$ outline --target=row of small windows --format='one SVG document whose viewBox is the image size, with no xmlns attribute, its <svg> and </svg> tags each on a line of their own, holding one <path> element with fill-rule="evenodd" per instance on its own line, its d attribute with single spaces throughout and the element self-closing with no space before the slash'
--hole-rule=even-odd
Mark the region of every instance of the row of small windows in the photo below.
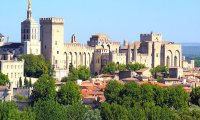
<svg viewBox="0 0 200 120">
<path fill-rule="evenodd" d="M 25 33 L 29 33 L 29 31 L 30 33 L 29 29 L 25 29 L 21 32 Z M 36 33 L 38 31 L 35 29 L 31 29 L 32 31 L 31 30 L 32 33 Z"/>
<path fill-rule="evenodd" d="M 23 66 L 24 65 L 10 65 L 12 66 L 8 65 L 7 64 L 7 69 L 20 69 L 21 68 L 22 70 Z"/>
<path fill-rule="evenodd" d="M 30 39 L 29 36 L 30 35 L 25 35 L 24 33 L 23 39 Z M 36 38 L 37 36 L 36 35 L 32 35 L 32 39 L 38 39 Z"/>
<path fill-rule="evenodd" d="M 17 78 L 23 76 L 23 73 L 10 73 L 11 78 Z M 9 73 L 6 74 L 9 76 Z M 17 75 L 18 75 L 18 76 L 17 77 Z"/>
</svg>

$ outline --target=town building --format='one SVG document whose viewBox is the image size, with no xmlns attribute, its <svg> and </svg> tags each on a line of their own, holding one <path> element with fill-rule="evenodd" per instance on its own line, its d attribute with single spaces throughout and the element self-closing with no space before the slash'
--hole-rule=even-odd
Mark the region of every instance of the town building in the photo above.
<svg viewBox="0 0 200 120">
<path fill-rule="evenodd" d="M 10 81 L 12 88 L 14 88 L 18 87 L 20 77 L 22 80 L 24 77 L 24 60 L 20 61 L 13 57 L 14 55 L 12 53 L 6 52 L 7 53 L 0 54 L 0 70 L 3 74 L 7 75 Z"/>
<path fill-rule="evenodd" d="M 122 53 L 126 53 L 127 59 L 127 63 L 131 62 L 134 63 L 141 63 L 147 65 L 145 66 L 150 68 L 158 66 L 158 65 L 163 66 L 171 67 L 174 66 L 182 67 L 182 50 L 181 45 L 171 42 L 163 41 L 162 36 L 161 34 L 156 34 L 152 32 L 153 33 L 147 34 L 141 34 L 140 37 L 140 41 L 135 42 L 127 45 L 126 42 L 124 42 L 125 44 L 121 47 L 120 52 Z"/>
</svg>

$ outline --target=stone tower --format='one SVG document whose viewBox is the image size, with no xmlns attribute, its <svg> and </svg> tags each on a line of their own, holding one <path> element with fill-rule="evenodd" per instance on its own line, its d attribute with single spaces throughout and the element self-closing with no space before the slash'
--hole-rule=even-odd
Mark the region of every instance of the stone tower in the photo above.
<svg viewBox="0 0 200 120">
<path fill-rule="evenodd" d="M 60 18 L 41 18 L 40 21 L 40 36 L 42 48 L 42 53 L 45 57 L 45 58 L 51 62 L 55 70 L 56 69 L 64 69 L 65 64 L 66 60 L 64 53 L 64 19 Z"/>
<path fill-rule="evenodd" d="M 132 60 L 132 52 L 130 43 L 129 42 L 128 47 L 127 60 L 127 64 L 131 62 Z"/>
<path fill-rule="evenodd" d="M 41 52 L 41 45 L 40 41 L 38 37 L 38 31 L 39 33 L 38 27 L 38 23 L 33 19 L 32 14 L 31 4 L 31 0 L 28 0 L 28 6 L 27 15 L 27 19 L 22 22 L 21 25 L 21 43 L 24 44 L 24 53 L 27 54 L 32 54 L 39 55 Z"/>
</svg>

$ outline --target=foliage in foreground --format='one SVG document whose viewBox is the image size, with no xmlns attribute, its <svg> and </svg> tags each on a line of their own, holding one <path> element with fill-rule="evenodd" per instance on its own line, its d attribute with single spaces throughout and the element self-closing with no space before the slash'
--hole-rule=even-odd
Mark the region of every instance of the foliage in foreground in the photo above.
<svg viewBox="0 0 200 120">
<path fill-rule="evenodd" d="M 116 81 L 110 81 L 105 90 L 105 93 L 106 101 L 111 104 L 113 103 L 117 103 L 121 105 L 124 105 L 128 107 L 133 107 L 139 105 L 141 106 L 156 105 L 163 107 L 164 106 L 172 107 L 176 109 L 180 109 L 188 107 L 189 95 L 184 91 L 183 87 L 179 86 L 175 87 L 168 87 L 164 88 L 162 87 L 149 84 L 138 85 L 138 84 L 131 82 L 132 83 L 127 83 L 124 85 L 121 84 Z"/>
<path fill-rule="evenodd" d="M 34 83 L 33 90 L 31 96 L 31 101 L 33 102 L 37 102 L 39 100 L 45 100 L 43 101 L 52 99 L 55 100 L 56 98 L 56 92 L 55 87 L 56 89 L 55 80 L 55 79 L 47 75 L 42 75 L 35 84 Z"/>
<path fill-rule="evenodd" d="M 9 83 L 9 79 L 8 76 L 0 72 L 0 85 L 7 85 L 5 84 Z"/>
<path fill-rule="evenodd" d="M 91 74 L 90 69 L 84 66 L 81 66 L 77 68 L 77 69 L 73 67 L 69 73 L 67 80 L 68 81 L 75 81 L 79 79 L 81 80 L 85 80 L 84 81 L 89 79 L 91 76 Z"/>
<path fill-rule="evenodd" d="M 128 65 L 121 64 L 117 64 L 113 62 L 110 62 L 106 64 L 103 69 L 103 73 L 106 74 L 113 74 L 116 72 L 114 71 L 121 70 L 123 71 L 124 70 L 136 71 L 146 67 L 144 64 L 137 63 L 131 64 L 133 63 L 126 64 Z"/>
<path fill-rule="evenodd" d="M 181 86 L 164 88 L 159 86 L 155 86 L 150 84 L 147 84 L 139 85 L 135 83 L 127 83 L 124 85 L 115 81 L 110 81 L 105 91 L 106 102 L 102 104 L 100 108 L 102 120 L 107 120 L 142 120 L 161 120 L 159 119 L 165 120 L 169 120 L 173 119 L 178 120 L 196 120 L 200 119 L 200 111 L 199 107 L 198 109 L 192 107 L 188 107 L 188 104 L 189 96 L 184 90 Z"/>
<path fill-rule="evenodd" d="M 62 85 L 60 90 L 58 91 L 57 96 L 58 96 L 57 99 L 60 104 L 67 105 L 78 104 L 76 103 L 80 104 L 81 102 L 81 92 L 78 85 L 76 83 L 72 82 L 67 82 L 66 84 Z"/>
<path fill-rule="evenodd" d="M 27 77 L 32 77 L 37 78 L 44 74 L 47 74 L 52 75 L 53 71 L 53 67 L 52 69 L 50 62 L 46 61 L 44 57 L 42 55 L 38 55 L 28 54 L 30 55 L 26 54 L 24 54 L 20 56 L 19 59 L 20 60 L 24 59 L 25 61 L 24 68 L 24 72 Z"/>
</svg>

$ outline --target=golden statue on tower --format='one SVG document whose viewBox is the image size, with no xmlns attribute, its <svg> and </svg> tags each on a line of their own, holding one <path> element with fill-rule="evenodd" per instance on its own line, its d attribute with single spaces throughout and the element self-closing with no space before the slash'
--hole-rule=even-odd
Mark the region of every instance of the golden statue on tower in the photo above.
<svg viewBox="0 0 200 120">
<path fill-rule="evenodd" d="M 31 9 L 31 0 L 28 0 L 28 9 Z"/>
</svg>

